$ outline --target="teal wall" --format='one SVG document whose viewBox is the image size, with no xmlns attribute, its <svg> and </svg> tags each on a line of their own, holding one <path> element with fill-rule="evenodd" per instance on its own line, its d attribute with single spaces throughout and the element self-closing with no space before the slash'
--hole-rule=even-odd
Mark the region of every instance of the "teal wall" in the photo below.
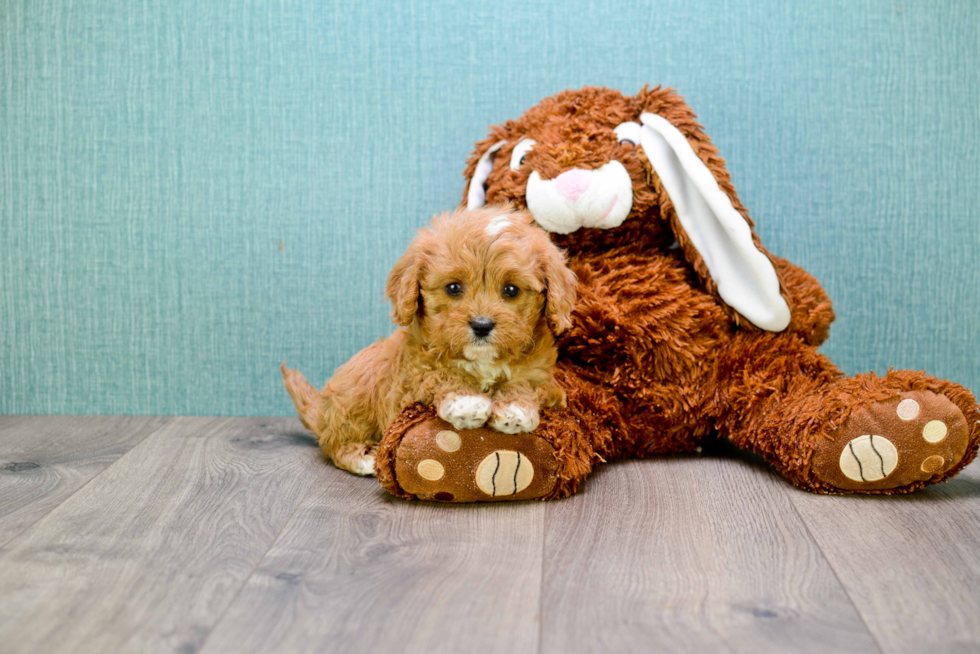
<svg viewBox="0 0 980 654">
<path fill-rule="evenodd" d="M 905 367 L 928 370 L 980 390 L 980 6 L 975 0 L 878 2 L 691 2 L 470 2 L 166 0 L 4 0 L 0 13 L 0 413 L 290 414 L 276 366 L 285 358 L 319 386 L 352 353 L 391 331 L 382 295 L 385 275 L 418 226 L 460 200 L 464 159 L 489 125 L 516 116 L 543 97 L 566 88 L 598 83 L 633 93 L 648 81 L 674 86 L 688 98 L 719 147 L 769 249 L 807 267 L 827 286 L 839 316 L 824 351 L 849 372 Z"/>
</svg>

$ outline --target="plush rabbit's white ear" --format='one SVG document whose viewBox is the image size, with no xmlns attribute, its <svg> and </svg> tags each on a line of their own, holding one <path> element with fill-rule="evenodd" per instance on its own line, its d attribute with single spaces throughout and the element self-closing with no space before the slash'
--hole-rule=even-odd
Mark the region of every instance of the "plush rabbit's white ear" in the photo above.
<svg viewBox="0 0 980 654">
<path fill-rule="evenodd" d="M 467 196 L 467 209 L 471 210 L 480 208 L 484 206 L 486 202 L 485 189 L 485 184 L 493 168 L 493 162 L 495 154 L 508 141 L 499 141 L 493 145 L 484 152 L 479 159 L 472 178 L 470 181 Z"/>
<path fill-rule="evenodd" d="M 722 300 L 759 328 L 775 332 L 784 330 L 790 322 L 790 310 L 780 291 L 779 281 L 771 260 L 753 244 L 751 227 L 733 206 L 729 197 L 719 186 L 712 173 L 697 155 L 683 134 L 663 117 L 645 112 L 641 117 L 641 146 L 674 206 L 679 223 L 702 258 Z"/>
</svg>

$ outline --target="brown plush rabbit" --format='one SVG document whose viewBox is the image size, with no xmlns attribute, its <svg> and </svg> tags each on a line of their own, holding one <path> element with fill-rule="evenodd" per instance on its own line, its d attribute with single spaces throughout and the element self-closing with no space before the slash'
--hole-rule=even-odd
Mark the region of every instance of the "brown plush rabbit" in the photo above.
<svg viewBox="0 0 980 654">
<path fill-rule="evenodd" d="M 793 483 L 812 492 L 904 493 L 951 477 L 975 457 L 980 439 L 980 410 L 973 395 L 960 385 L 910 370 L 848 377 L 817 350 L 835 316 L 824 290 L 810 274 L 765 250 L 736 194 L 722 160 L 681 96 L 659 87 L 629 98 L 612 89 L 586 88 L 549 97 L 517 119 L 493 128 L 468 162 L 466 204 L 471 208 L 505 201 L 528 209 L 566 252 L 580 283 L 572 328 L 561 336 L 556 379 L 567 390 L 568 406 L 543 412 L 540 426 L 530 434 L 505 435 L 484 429 L 458 431 L 461 447 L 447 452 L 436 435 L 452 428 L 421 404 L 408 408 L 391 424 L 380 447 L 377 468 L 382 485 L 400 496 L 456 501 L 563 497 L 574 492 L 598 461 L 690 451 L 715 434 L 762 456 Z M 418 473 L 424 460 L 438 460 L 446 474 L 434 480 Z"/>
</svg>

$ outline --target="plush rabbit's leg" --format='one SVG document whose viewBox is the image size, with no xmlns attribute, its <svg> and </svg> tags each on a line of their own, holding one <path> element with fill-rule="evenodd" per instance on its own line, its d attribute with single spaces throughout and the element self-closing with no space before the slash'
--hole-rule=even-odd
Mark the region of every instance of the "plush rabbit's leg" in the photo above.
<svg viewBox="0 0 980 654">
<path fill-rule="evenodd" d="M 720 433 L 738 446 L 763 455 L 776 469 L 800 487 L 817 492 L 906 493 L 953 476 L 975 457 L 980 439 L 980 411 L 973 396 L 964 387 L 914 371 L 891 371 L 882 378 L 873 374 L 844 377 L 829 360 L 795 337 L 776 334 L 745 334 L 719 362 Z"/>
<path fill-rule="evenodd" d="M 376 468 L 380 484 L 391 493 L 408 498 L 452 502 L 466 502 L 562 498 L 574 493 L 602 457 L 598 452 L 608 452 L 612 431 L 603 421 L 604 412 L 595 410 L 601 391 L 559 365 L 555 372 L 556 382 L 568 392 L 568 406 L 541 410 L 539 425 L 532 432 L 511 434 L 487 426 L 474 429 L 456 429 L 438 417 L 434 409 L 418 404 L 408 407 L 391 423 L 379 445 Z"/>
<path fill-rule="evenodd" d="M 591 450 L 577 453 L 568 447 L 569 435 L 579 427 L 560 409 L 541 411 L 541 423 L 534 432 L 511 434 L 484 427 L 469 429 L 457 429 L 437 416 L 430 406 L 414 405 L 404 410 L 387 430 L 379 448 L 377 468 L 380 483 L 389 492 L 406 498 L 451 502 L 474 502 L 512 500 L 548 499 L 566 496 L 574 492 L 591 467 Z"/>
</svg>

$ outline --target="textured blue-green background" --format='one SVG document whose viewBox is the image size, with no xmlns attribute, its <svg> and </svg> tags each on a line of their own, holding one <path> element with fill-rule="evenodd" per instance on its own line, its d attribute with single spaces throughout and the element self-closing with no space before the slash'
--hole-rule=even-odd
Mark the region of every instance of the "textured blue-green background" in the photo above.
<svg viewBox="0 0 980 654">
<path fill-rule="evenodd" d="M 542 97 L 566 88 L 598 83 L 633 93 L 646 82 L 670 84 L 685 94 L 726 157 L 737 187 L 769 248 L 813 271 L 829 290 L 839 316 L 824 351 L 851 373 L 894 366 L 924 369 L 980 390 L 980 6 L 975 0 L 903 2 L 691 2 L 467 2 L 151 0 L 5 0 L 0 12 L 0 413 L 289 414 L 277 367 L 286 358 L 319 386 L 353 352 L 391 331 L 382 297 L 384 276 L 419 225 L 460 200 L 464 159 L 489 125 L 518 115 Z"/>
</svg>

